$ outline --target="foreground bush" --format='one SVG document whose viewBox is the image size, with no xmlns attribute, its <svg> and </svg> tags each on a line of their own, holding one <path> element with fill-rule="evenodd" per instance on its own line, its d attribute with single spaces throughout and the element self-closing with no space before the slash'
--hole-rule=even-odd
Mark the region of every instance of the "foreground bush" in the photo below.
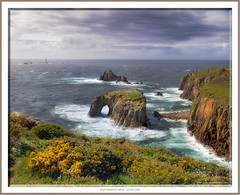
<svg viewBox="0 0 240 195">
<path fill-rule="evenodd" d="M 91 181 L 101 181 L 108 184 L 181 184 L 185 185 L 202 184 L 229 184 L 230 180 L 230 172 L 226 168 L 220 167 L 212 163 L 208 163 L 200 162 L 191 158 L 182 158 L 172 154 L 168 150 L 161 148 L 157 149 L 153 149 L 145 147 L 137 146 L 129 142 L 125 142 L 107 138 L 99 138 L 88 141 L 78 142 L 73 139 L 67 138 L 55 140 L 44 151 L 38 153 L 32 152 L 27 167 L 30 172 L 35 173 L 40 177 L 50 177 L 61 183 L 57 178 L 78 178 L 83 182 L 85 177 L 92 178 Z M 162 155 L 162 159 L 158 157 Z"/>
<path fill-rule="evenodd" d="M 10 118 L 9 123 L 9 166 L 10 184 L 62 184 L 66 185 L 71 184 L 130 184 L 181 185 L 231 185 L 231 170 L 217 165 L 213 163 L 202 162 L 192 158 L 177 156 L 165 148 L 150 148 L 136 145 L 123 139 L 119 140 L 108 138 L 90 138 L 80 133 L 73 133 L 56 125 L 41 125 L 33 127 L 20 118 Z"/>
<path fill-rule="evenodd" d="M 39 125 L 35 127 L 34 127 L 30 130 L 37 136 L 41 139 L 49 139 L 66 136 L 73 136 L 73 135 L 70 131 L 63 128 L 57 125 L 50 124 L 46 124 L 44 125 Z"/>
<path fill-rule="evenodd" d="M 96 151 L 92 153 L 87 155 L 83 155 L 83 153 L 79 152 L 71 146 L 72 141 L 68 139 L 62 139 L 58 140 L 52 141 L 52 145 L 48 146 L 46 150 L 43 152 L 36 153 L 34 152 L 31 153 L 31 157 L 28 163 L 28 169 L 36 173 L 40 176 L 51 176 L 55 178 L 61 175 L 82 176 L 95 176 L 105 178 L 114 174 L 121 171 L 121 160 L 114 154 L 108 151 L 104 150 L 100 152 L 96 152 Z"/>
</svg>

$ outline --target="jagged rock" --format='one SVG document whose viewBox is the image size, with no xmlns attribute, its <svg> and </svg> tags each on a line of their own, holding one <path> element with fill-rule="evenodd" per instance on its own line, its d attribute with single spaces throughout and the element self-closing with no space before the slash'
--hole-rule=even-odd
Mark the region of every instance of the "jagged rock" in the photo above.
<svg viewBox="0 0 240 195">
<path fill-rule="evenodd" d="M 154 111 L 153 114 L 153 116 L 159 120 L 163 117 L 162 116 L 158 111 Z"/>
<path fill-rule="evenodd" d="M 159 96 L 163 96 L 163 93 L 162 92 L 158 92 L 154 95 Z"/>
<path fill-rule="evenodd" d="M 33 116 L 28 115 L 20 112 L 13 111 L 10 116 L 12 117 L 16 116 L 14 117 L 22 117 L 26 119 L 33 124 L 37 125 L 48 124 L 46 121 L 40 120 L 40 119 Z"/>
<path fill-rule="evenodd" d="M 125 76 L 118 76 L 117 80 L 115 81 L 118 82 L 123 82 L 129 84 L 130 84 Z"/>
<path fill-rule="evenodd" d="M 146 101 L 146 98 L 144 97 L 142 92 L 141 92 L 137 89 L 122 89 L 124 90 L 120 90 L 109 93 L 95 97 L 88 114 L 91 117 L 99 116 L 101 113 L 102 108 L 106 105 L 109 107 L 109 112 L 108 114 L 112 120 L 113 120 L 116 125 L 120 125 L 126 127 L 147 127 Z"/>
<path fill-rule="evenodd" d="M 109 71 L 105 71 L 100 75 L 99 80 L 108 81 L 117 81 L 118 77 L 118 76 L 113 73 L 112 70 L 107 70 Z"/>
<path fill-rule="evenodd" d="M 113 70 L 107 70 L 109 71 L 105 71 L 100 75 L 99 80 L 108 81 L 125 82 L 123 83 L 130 84 L 125 76 L 120 75 L 120 76 L 115 75 L 112 71 Z"/>
</svg>

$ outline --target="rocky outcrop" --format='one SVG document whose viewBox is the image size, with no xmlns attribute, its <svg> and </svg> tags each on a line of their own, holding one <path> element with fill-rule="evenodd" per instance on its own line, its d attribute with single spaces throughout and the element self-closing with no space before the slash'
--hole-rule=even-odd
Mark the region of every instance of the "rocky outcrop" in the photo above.
<svg viewBox="0 0 240 195">
<path fill-rule="evenodd" d="M 124 90 L 120 90 L 109 93 L 95 97 L 90 109 L 89 113 L 88 113 L 90 117 L 95 117 L 100 115 L 101 113 L 102 108 L 107 105 L 109 109 L 109 113 L 108 114 L 112 120 L 113 120 L 116 125 L 120 125 L 126 127 L 140 127 L 143 129 L 148 126 L 147 125 L 146 103 L 146 99 L 143 95 L 143 93 L 136 89 L 122 89 Z"/>
<path fill-rule="evenodd" d="M 163 93 L 162 92 L 158 92 L 154 95 L 157 96 L 163 96 Z"/>
<path fill-rule="evenodd" d="M 100 75 L 99 80 L 108 81 L 125 82 L 123 83 L 130 84 L 125 76 L 120 76 L 122 75 L 118 76 L 116 75 L 111 71 L 113 70 L 107 70 L 109 71 L 105 71 Z"/>
<path fill-rule="evenodd" d="M 225 73 L 226 73 L 226 69 L 222 68 L 216 68 L 214 69 L 209 69 L 205 71 L 199 71 L 191 72 L 186 75 L 185 75 L 182 77 L 179 89 L 182 90 L 183 90 L 183 92 L 180 96 L 181 98 L 191 100 L 189 101 L 193 101 L 195 97 L 197 97 L 200 87 L 204 84 Z"/>
<path fill-rule="evenodd" d="M 215 151 L 218 156 L 227 158 L 225 160 L 231 160 L 231 152 L 232 148 L 231 143 L 231 106 L 229 98 L 229 86 L 231 85 L 229 77 L 229 67 L 222 68 L 216 68 L 193 72 L 186 75 L 181 79 L 180 89 L 183 89 L 183 93 L 181 95 L 182 98 L 187 99 L 193 101 L 190 111 L 190 115 L 187 123 L 188 125 L 188 132 L 192 135 L 194 135 L 197 140 L 206 145 L 210 147 Z"/>
<path fill-rule="evenodd" d="M 165 113 L 160 113 L 156 111 L 154 111 L 153 114 L 153 116 L 159 120 L 162 118 L 166 118 L 174 120 L 186 120 L 188 119 L 190 115 L 190 111 L 181 111 L 177 112 Z"/>
<path fill-rule="evenodd" d="M 49 124 L 45 121 L 41 120 L 40 119 L 33 116 L 28 115 L 20 112 L 13 111 L 10 116 L 13 117 L 21 117 L 27 119 L 25 120 L 29 120 L 27 121 L 32 124 L 32 126 L 40 125 L 45 124 Z"/>
</svg>

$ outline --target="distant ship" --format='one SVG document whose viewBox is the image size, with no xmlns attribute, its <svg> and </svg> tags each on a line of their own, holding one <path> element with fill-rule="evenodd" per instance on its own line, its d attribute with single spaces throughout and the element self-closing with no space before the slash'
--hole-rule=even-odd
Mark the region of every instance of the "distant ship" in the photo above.
<svg viewBox="0 0 240 195">
<path fill-rule="evenodd" d="M 45 63 L 48 64 L 47 58 L 46 60 L 45 58 Z"/>
</svg>

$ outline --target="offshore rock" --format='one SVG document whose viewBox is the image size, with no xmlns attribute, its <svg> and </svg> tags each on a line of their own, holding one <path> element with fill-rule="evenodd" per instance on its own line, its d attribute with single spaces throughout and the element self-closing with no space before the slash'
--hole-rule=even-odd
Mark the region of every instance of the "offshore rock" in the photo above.
<svg viewBox="0 0 240 195">
<path fill-rule="evenodd" d="M 116 125 L 127 127 L 139 127 L 143 129 L 146 129 L 143 127 L 147 127 L 146 101 L 146 99 L 143 94 L 142 92 L 137 89 L 124 89 L 122 90 L 118 90 L 111 93 L 104 94 L 99 96 L 95 97 L 88 114 L 91 117 L 95 117 L 100 115 L 101 113 L 102 108 L 107 105 L 109 109 L 109 113 L 108 114 L 115 124 Z"/>
<path fill-rule="evenodd" d="M 107 70 L 109 71 L 105 71 L 100 75 L 99 80 L 108 81 L 116 81 L 118 78 L 118 76 L 113 73 L 112 70 Z"/>
<path fill-rule="evenodd" d="M 158 92 L 154 95 L 159 96 L 163 96 L 163 93 L 162 92 Z"/>
<path fill-rule="evenodd" d="M 105 71 L 100 75 L 99 80 L 108 81 L 124 82 L 125 83 L 130 84 L 125 76 L 118 76 L 113 73 L 112 70 L 107 70 L 109 71 Z"/>
</svg>

